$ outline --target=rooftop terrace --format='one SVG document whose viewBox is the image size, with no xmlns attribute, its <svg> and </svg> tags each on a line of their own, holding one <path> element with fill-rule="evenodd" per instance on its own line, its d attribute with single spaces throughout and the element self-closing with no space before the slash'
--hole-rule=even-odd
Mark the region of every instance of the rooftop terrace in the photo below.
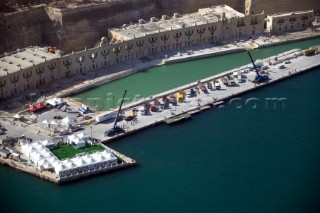
<svg viewBox="0 0 320 213">
<path fill-rule="evenodd" d="M 155 34 L 159 32 L 163 32 L 181 28 L 204 24 L 209 23 L 218 22 L 221 18 L 223 14 L 228 19 L 238 17 L 244 17 L 245 15 L 237 11 L 226 5 L 222 5 L 220 6 L 211 6 L 213 7 L 199 9 L 198 12 L 184 15 L 180 15 L 176 13 L 171 17 L 164 15 L 159 19 L 152 17 L 149 22 L 143 21 L 145 20 L 140 20 L 139 23 L 129 25 L 125 25 L 121 28 L 116 28 L 110 30 L 121 35 L 125 41 L 130 39 L 142 37 L 148 34 Z"/>
<path fill-rule="evenodd" d="M 28 47 L 30 48 L 20 49 L 16 51 L 8 53 L 5 54 L 0 57 L 0 77 L 10 74 L 14 73 L 21 70 L 53 59 L 59 57 L 56 55 L 48 52 L 48 48 L 32 47 Z"/>
<path fill-rule="evenodd" d="M 268 16 L 272 17 L 276 17 L 274 18 L 281 17 L 285 17 L 290 16 L 295 14 L 298 15 L 311 13 L 314 11 L 312 10 L 308 10 L 304 11 L 295 11 L 293 12 L 279 13 L 271 15 Z"/>
</svg>

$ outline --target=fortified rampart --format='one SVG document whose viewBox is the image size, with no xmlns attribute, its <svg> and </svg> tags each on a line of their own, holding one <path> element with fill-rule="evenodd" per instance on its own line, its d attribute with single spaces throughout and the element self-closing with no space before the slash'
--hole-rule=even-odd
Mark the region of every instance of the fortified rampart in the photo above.
<svg viewBox="0 0 320 213">
<path fill-rule="evenodd" d="M 56 8 L 44 6 L 33 7 L 28 10 L 7 15 L 3 15 L 0 19 L 0 54 L 28 46 L 36 46 L 49 45 L 54 46 L 67 53 L 76 50 L 81 50 L 85 47 L 93 47 L 100 38 L 107 35 L 108 28 L 117 27 L 130 22 L 136 22 L 140 19 L 148 19 L 153 16 L 159 17 L 164 14 L 171 16 L 176 12 L 182 14 L 195 12 L 200 8 L 216 5 L 226 4 L 242 13 L 249 11 L 258 14 L 263 11 L 268 14 L 301 10 L 314 9 L 315 14 L 320 11 L 320 7 L 319 0 L 309 0 L 297 2 L 294 0 L 279 0 L 277 1 L 263 0 L 176 0 L 118 0 L 112 2 L 73 7 L 63 8 Z"/>
<path fill-rule="evenodd" d="M 6 15 L 0 18 L 0 53 L 7 51 L 15 50 L 19 48 L 23 48 L 27 46 L 36 45 L 41 45 L 46 42 L 45 38 L 44 29 L 53 27 L 53 23 L 48 17 L 44 11 L 43 6 L 37 6 L 39 7 L 34 7 L 27 10 Z"/>
<path fill-rule="evenodd" d="M 59 22 L 62 27 L 58 32 L 59 42 L 58 44 L 52 44 L 66 52 L 70 52 L 73 50 L 81 50 L 87 47 L 93 47 L 100 38 L 107 35 L 107 29 L 110 27 L 115 27 L 131 22 L 136 21 L 140 18 L 149 18 L 156 11 L 156 7 L 154 1 L 144 0 L 125 0 L 123 1 L 119 1 L 106 4 L 93 5 L 89 7 L 63 9 L 59 11 L 58 10 L 52 11 L 50 15 L 54 17 L 59 17 Z"/>
</svg>

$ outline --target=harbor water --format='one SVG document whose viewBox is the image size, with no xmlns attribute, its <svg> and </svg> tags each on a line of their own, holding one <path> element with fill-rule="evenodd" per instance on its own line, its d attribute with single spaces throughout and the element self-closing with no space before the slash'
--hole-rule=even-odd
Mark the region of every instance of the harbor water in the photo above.
<svg viewBox="0 0 320 213">
<path fill-rule="evenodd" d="M 319 200 L 320 194 L 320 134 L 319 90 L 320 68 L 242 96 L 237 106 L 226 102 L 224 107 L 208 110 L 195 116 L 189 121 L 170 126 L 164 124 L 108 144 L 114 149 L 138 161 L 138 166 L 105 174 L 64 185 L 56 185 L 48 182 L 3 166 L 0 167 L 0 189 L 3 194 L 1 212 L 91 212 L 95 211 L 106 212 L 282 212 L 320 212 Z M 218 59 L 208 59 L 173 65 L 154 68 L 109 84 L 108 90 L 119 91 L 119 97 L 125 87 L 140 88 L 133 91 L 146 96 L 172 88 L 177 84 L 183 84 L 194 80 L 190 74 L 183 75 L 180 69 L 184 67 L 197 72 L 205 71 L 210 68 L 223 71 L 249 62 L 242 53 L 222 57 Z M 285 49 L 281 46 L 263 49 L 255 51 L 255 58 L 261 58 L 297 47 L 305 48 L 311 45 L 320 44 L 320 39 L 291 44 Z M 283 98 L 285 104 L 275 108 L 266 107 L 266 98 Z M 168 78 L 177 75 L 180 82 L 167 81 L 173 85 L 166 85 L 165 76 L 161 80 L 157 72 L 165 73 Z M 258 100 L 256 105 L 245 104 L 252 98 Z M 213 75 L 211 71 L 206 74 L 192 76 L 198 78 Z M 124 83 L 130 80 L 140 81 L 137 85 Z M 158 79 L 159 84 L 150 83 L 153 76 Z M 222 60 L 218 63 L 210 64 L 210 60 Z M 146 85 L 150 84 L 150 90 Z"/>
<path fill-rule="evenodd" d="M 198 80 L 204 78 L 247 64 L 251 63 L 246 51 L 232 54 L 199 60 L 169 65 L 164 65 L 144 70 L 138 73 L 101 86 L 97 87 L 76 95 L 73 97 L 86 104 L 95 106 L 99 110 L 106 110 L 112 108 L 117 107 L 123 95 L 124 90 L 128 91 L 126 96 L 130 102 L 131 101 L 137 98 L 142 97 L 146 98 L 152 95 L 172 89 Z M 302 41 L 276 46 L 253 50 L 251 55 L 256 59 L 263 59 L 292 49 L 297 48 L 305 49 L 320 44 L 320 38 L 313 39 Z"/>
</svg>

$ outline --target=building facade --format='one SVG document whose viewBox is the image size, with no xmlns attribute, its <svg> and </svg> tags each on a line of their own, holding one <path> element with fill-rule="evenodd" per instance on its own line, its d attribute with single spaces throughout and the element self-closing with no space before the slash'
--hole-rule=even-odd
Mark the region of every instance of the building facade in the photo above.
<svg viewBox="0 0 320 213">
<path fill-rule="evenodd" d="M 89 72 L 97 72 L 102 69 L 107 70 L 109 66 L 125 62 L 130 63 L 132 60 L 153 54 L 170 50 L 177 50 L 207 43 L 216 44 L 220 41 L 230 42 L 239 40 L 243 38 L 253 38 L 258 34 L 264 32 L 265 14 L 244 15 L 226 5 L 222 5 L 199 9 L 198 12 L 184 15 L 176 13 L 171 17 L 164 15 L 159 19 L 152 17 L 147 21 L 140 19 L 138 23 L 131 23 L 120 28 L 112 29 L 108 29 L 108 38 L 103 37 L 99 46 L 81 51 L 63 55 L 57 51 L 51 51 L 50 48 L 28 48 L 5 54 L 4 56 L 0 57 L 0 100 L 14 96 L 33 88 L 39 88 L 44 87 L 48 83 L 53 83 L 57 80 Z M 289 30 L 292 28 L 299 30 L 311 25 L 313 17 L 313 11 L 297 12 L 279 15 L 268 16 L 267 29 L 276 30 Z"/>
<path fill-rule="evenodd" d="M 4 100 L 7 98 L 17 95 L 30 89 L 39 87 L 43 86 L 47 83 L 61 78 L 60 59 L 58 55 L 48 52 L 48 48 L 30 47 L 31 48 L 20 49 L 14 52 L 7 53 L 2 57 L 0 59 L 0 101 Z"/>
<path fill-rule="evenodd" d="M 287 13 L 276 14 L 268 16 L 267 17 L 266 31 L 273 33 L 278 33 L 291 31 L 295 31 L 304 30 L 309 27 L 312 26 L 312 23 L 315 19 L 314 15 L 313 10 L 310 10 L 306 11 L 299 11 Z"/>
</svg>

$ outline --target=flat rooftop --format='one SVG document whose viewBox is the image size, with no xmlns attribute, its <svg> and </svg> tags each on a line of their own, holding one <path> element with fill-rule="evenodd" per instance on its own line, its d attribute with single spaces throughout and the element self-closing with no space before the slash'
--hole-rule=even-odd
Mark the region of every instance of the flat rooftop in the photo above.
<svg viewBox="0 0 320 213">
<path fill-rule="evenodd" d="M 48 52 L 48 48 L 46 47 L 40 48 L 42 47 L 30 47 L 28 48 L 22 49 L 12 52 L 8 53 L 7 54 L 0 57 L 0 77 L 8 75 L 16 72 L 33 66 L 44 62 L 47 61 L 57 58 L 58 56 L 54 54 Z"/>
<path fill-rule="evenodd" d="M 293 12 L 279 13 L 271 15 L 267 15 L 270 17 L 277 17 L 275 18 L 280 17 L 287 17 L 295 14 L 298 15 L 311 13 L 314 11 L 312 10 L 308 10 L 304 11 L 297 11 Z"/>
<path fill-rule="evenodd" d="M 130 25 L 125 25 L 121 28 L 114 28 L 110 30 L 123 36 L 123 40 L 130 40 L 134 38 L 144 37 L 147 34 L 156 34 L 156 33 L 168 31 L 176 29 L 209 23 L 218 22 L 224 13 L 227 19 L 233 18 L 244 17 L 245 15 L 241 13 L 226 5 L 221 5 L 219 6 L 214 6 L 206 8 L 199 9 L 198 12 L 184 15 L 176 17 L 172 17 L 166 16 L 165 20 L 154 18 L 154 21 L 143 23 L 137 23 Z"/>
</svg>

